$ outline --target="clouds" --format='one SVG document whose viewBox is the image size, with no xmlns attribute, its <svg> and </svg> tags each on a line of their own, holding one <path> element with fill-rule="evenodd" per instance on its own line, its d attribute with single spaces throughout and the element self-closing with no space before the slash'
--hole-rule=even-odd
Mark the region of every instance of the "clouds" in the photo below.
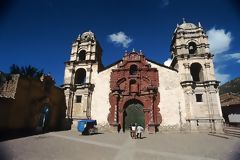
<svg viewBox="0 0 240 160">
<path fill-rule="evenodd" d="M 164 65 L 169 67 L 172 61 L 172 59 L 168 58 L 164 63 Z"/>
<path fill-rule="evenodd" d="M 213 28 L 207 31 L 208 39 L 208 41 L 210 45 L 210 51 L 215 55 L 214 59 L 216 63 L 216 67 L 215 71 L 216 77 L 217 80 L 221 81 L 221 85 L 222 84 L 230 80 L 230 74 L 223 73 L 223 68 L 221 62 L 228 60 L 237 60 L 238 63 L 240 63 L 240 53 L 228 54 L 228 52 L 226 52 L 230 50 L 231 43 L 233 39 L 231 32 L 228 32 L 224 29 L 216 29 L 214 26 Z"/>
<path fill-rule="evenodd" d="M 109 40 L 115 44 L 120 45 L 121 45 L 125 48 L 129 48 L 128 47 L 133 40 L 134 39 L 132 39 L 123 32 L 119 31 L 121 32 L 115 33 L 114 33 L 108 36 Z"/>
<path fill-rule="evenodd" d="M 238 63 L 240 63 L 240 53 L 235 53 L 231 54 L 225 55 L 225 58 L 228 60 L 234 60 Z"/>
<path fill-rule="evenodd" d="M 217 80 L 221 82 L 221 84 L 223 84 L 230 80 L 230 74 L 221 73 L 219 72 L 220 68 L 221 67 L 217 67 L 215 70 L 216 81 Z"/>
<path fill-rule="evenodd" d="M 230 44 L 232 40 L 231 32 L 225 32 L 225 30 L 223 29 L 217 29 L 213 28 L 207 31 L 208 39 L 210 46 L 210 51 L 215 54 L 220 54 L 224 52 L 229 50 L 230 46 Z"/>
</svg>

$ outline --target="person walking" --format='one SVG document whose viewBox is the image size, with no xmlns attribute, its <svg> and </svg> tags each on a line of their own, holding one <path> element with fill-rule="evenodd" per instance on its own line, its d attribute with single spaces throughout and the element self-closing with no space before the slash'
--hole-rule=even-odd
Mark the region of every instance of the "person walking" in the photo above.
<svg viewBox="0 0 240 160">
<path fill-rule="evenodd" d="M 133 124 L 132 122 L 129 126 L 129 129 L 131 138 L 133 138 L 133 132 L 132 128 Z"/>
<path fill-rule="evenodd" d="M 142 138 L 142 134 L 144 130 L 144 128 L 140 125 L 139 124 L 136 128 L 137 138 L 141 138 L 140 139 Z"/>
<path fill-rule="evenodd" d="M 135 123 L 136 124 L 132 124 L 131 128 L 132 134 L 131 133 L 132 137 L 132 138 L 136 139 L 136 130 L 137 124 Z"/>
</svg>

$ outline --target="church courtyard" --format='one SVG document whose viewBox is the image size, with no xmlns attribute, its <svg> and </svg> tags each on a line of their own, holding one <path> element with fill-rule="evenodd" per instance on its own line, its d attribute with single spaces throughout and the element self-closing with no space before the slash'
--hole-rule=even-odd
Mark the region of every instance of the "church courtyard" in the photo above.
<svg viewBox="0 0 240 160">
<path fill-rule="evenodd" d="M 235 137 L 225 136 L 213 136 L 206 133 L 167 133 L 145 134 L 143 135 L 143 139 L 131 139 L 128 133 L 113 133 L 107 132 L 90 136 L 82 136 L 76 131 L 72 130 L 70 131 L 52 132 L 40 135 L 37 135 L 0 142 L 0 159 L 3 160 L 49 160 L 76 160 L 84 159 L 93 160 L 137 160 L 213 160 L 217 159 L 226 160 L 237 160 L 240 156 L 240 139 Z"/>
</svg>

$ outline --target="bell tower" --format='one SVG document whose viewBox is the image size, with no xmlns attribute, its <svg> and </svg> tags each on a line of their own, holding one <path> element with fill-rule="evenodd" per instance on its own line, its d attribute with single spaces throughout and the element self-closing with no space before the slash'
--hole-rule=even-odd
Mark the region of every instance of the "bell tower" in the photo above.
<svg viewBox="0 0 240 160">
<path fill-rule="evenodd" d="M 67 112 L 66 114 L 68 118 L 73 119 L 91 119 L 91 105 L 92 93 L 94 90 L 95 83 L 93 78 L 96 77 L 98 73 L 103 67 L 101 59 L 102 55 L 102 50 L 93 32 L 89 31 L 78 36 L 78 38 L 73 43 L 69 61 L 65 62 L 65 66 L 64 83 L 62 87 L 64 90 L 66 100 L 67 108 Z"/>
<path fill-rule="evenodd" d="M 208 38 L 205 32 L 200 23 L 196 25 L 192 23 L 187 23 L 184 19 L 182 24 L 177 26 L 174 32 L 170 49 L 172 61 L 171 66 L 177 70 L 179 75 L 180 83 L 184 92 L 185 102 L 186 122 L 188 122 L 191 129 L 195 130 L 204 129 L 210 129 L 211 131 L 215 131 L 221 129 L 222 121 L 222 115 L 220 103 L 218 85 L 219 87 L 219 82 L 215 78 L 213 59 L 213 54 L 209 50 Z"/>
</svg>

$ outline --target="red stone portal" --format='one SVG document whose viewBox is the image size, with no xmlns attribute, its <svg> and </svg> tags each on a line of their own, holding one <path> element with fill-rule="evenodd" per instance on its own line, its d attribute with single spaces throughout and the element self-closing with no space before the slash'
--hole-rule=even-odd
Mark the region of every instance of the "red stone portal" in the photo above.
<svg viewBox="0 0 240 160">
<path fill-rule="evenodd" d="M 146 60 L 142 53 L 131 52 L 133 53 L 126 53 L 123 58 L 123 59 L 118 65 L 117 69 L 113 69 L 111 75 L 110 86 L 111 92 L 109 95 L 109 100 L 111 106 L 109 110 L 110 112 L 108 116 L 108 121 L 110 125 L 119 129 L 124 127 L 123 124 L 124 118 L 125 104 L 130 100 L 136 100 L 140 101 L 143 105 L 143 110 L 145 118 L 145 127 L 151 132 L 156 132 L 158 127 L 160 124 L 162 119 L 160 114 L 158 105 L 160 101 L 160 94 L 158 91 L 159 81 L 158 74 L 158 70 L 155 68 L 151 68 L 150 64 Z"/>
</svg>

